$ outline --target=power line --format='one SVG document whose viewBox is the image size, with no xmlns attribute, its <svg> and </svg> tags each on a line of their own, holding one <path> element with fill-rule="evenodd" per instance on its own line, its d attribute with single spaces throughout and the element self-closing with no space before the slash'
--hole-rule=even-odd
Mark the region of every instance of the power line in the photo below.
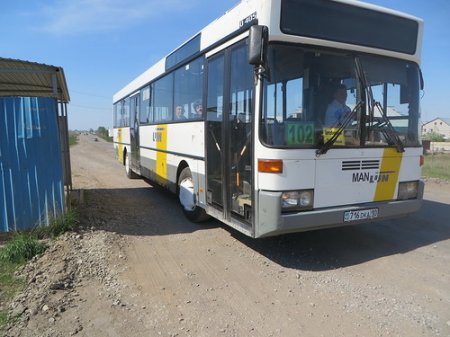
<svg viewBox="0 0 450 337">
<path fill-rule="evenodd" d="M 112 111 L 112 107 L 110 108 L 94 107 L 90 106 L 86 106 L 73 104 L 69 104 L 69 107 L 76 107 L 85 109 L 98 110 L 105 110 Z"/>
<path fill-rule="evenodd" d="M 106 96 L 94 94 L 83 92 L 75 90 L 70 90 L 70 92 L 76 93 L 82 95 L 101 98 L 112 100 L 112 97 L 110 96 Z"/>
</svg>

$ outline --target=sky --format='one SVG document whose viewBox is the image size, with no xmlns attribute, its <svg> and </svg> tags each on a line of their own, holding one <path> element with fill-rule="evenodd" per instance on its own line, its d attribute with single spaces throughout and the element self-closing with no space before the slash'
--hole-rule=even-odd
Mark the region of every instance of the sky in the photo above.
<svg viewBox="0 0 450 337">
<path fill-rule="evenodd" d="M 100 126 L 112 127 L 112 96 L 132 80 L 236 4 L 239 0 L 36 0 L 0 0 L 0 57 L 19 59 L 63 67 L 68 85 L 71 100 L 68 107 L 69 129 L 80 130 L 96 129 Z M 405 12 L 425 20 L 425 27 L 421 66 L 425 82 L 421 103 L 423 123 L 438 117 L 450 119 L 450 106 L 446 101 L 450 93 L 450 0 L 371 0 L 366 2 Z"/>
</svg>

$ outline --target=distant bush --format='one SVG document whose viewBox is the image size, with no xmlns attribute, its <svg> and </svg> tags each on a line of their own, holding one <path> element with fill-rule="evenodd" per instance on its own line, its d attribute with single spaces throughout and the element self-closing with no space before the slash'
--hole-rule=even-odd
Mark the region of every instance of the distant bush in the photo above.
<svg viewBox="0 0 450 337">
<path fill-rule="evenodd" d="M 109 134 L 108 129 L 102 126 L 99 126 L 96 132 L 97 136 L 98 136 L 103 139 L 109 142 L 112 142 L 113 140 L 113 138 L 108 136 L 110 135 Z"/>
<path fill-rule="evenodd" d="M 72 146 L 78 144 L 78 134 L 77 134 L 73 132 L 69 132 L 69 146 Z"/>
</svg>

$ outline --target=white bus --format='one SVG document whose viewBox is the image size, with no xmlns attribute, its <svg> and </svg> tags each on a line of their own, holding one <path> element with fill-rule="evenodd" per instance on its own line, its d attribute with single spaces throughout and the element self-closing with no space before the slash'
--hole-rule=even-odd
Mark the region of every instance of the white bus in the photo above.
<svg viewBox="0 0 450 337">
<path fill-rule="evenodd" d="M 329 0 L 243 0 L 114 95 L 114 145 L 118 160 L 123 163 L 128 177 L 143 176 L 177 193 L 184 212 L 191 221 L 200 221 L 211 216 L 254 238 L 322 228 L 362 223 L 410 214 L 420 208 L 423 192 L 421 177 L 422 149 L 419 133 L 419 98 L 423 83 L 419 66 L 423 23 L 420 19 L 359 1 Z M 335 123 L 324 122 L 337 87 L 343 89 L 345 111 Z"/>
</svg>

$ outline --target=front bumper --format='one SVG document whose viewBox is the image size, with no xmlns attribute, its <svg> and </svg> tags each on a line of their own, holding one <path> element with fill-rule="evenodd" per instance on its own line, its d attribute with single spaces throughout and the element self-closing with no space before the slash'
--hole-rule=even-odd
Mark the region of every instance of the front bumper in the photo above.
<svg viewBox="0 0 450 337">
<path fill-rule="evenodd" d="M 397 200 L 381 202 L 373 202 L 361 204 L 343 206 L 292 213 L 281 213 L 281 192 L 259 191 L 259 205 L 258 214 L 259 224 L 255 229 L 255 237 L 264 237 L 296 232 L 343 226 L 352 225 L 383 220 L 407 215 L 418 211 L 421 207 L 423 196 L 424 183 L 421 181 L 419 185 L 418 198 L 409 200 Z M 344 222 L 344 213 L 347 211 L 355 211 L 368 209 L 377 207 L 379 216 L 375 219 L 370 219 L 348 222 Z"/>
</svg>

